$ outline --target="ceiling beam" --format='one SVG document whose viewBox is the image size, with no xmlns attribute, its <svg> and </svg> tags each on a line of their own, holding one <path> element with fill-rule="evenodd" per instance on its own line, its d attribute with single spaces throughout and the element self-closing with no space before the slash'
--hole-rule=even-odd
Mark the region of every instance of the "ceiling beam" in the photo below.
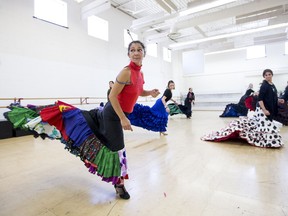
<svg viewBox="0 0 288 216">
<path fill-rule="evenodd" d="M 212 22 L 223 19 L 231 17 L 240 16 L 244 14 L 251 13 L 277 6 L 287 3 L 287 0 L 275 0 L 271 1 L 263 0 L 259 0 L 250 3 L 237 6 L 223 10 L 212 13 L 208 13 L 201 16 L 198 16 L 193 18 L 189 20 L 176 22 L 175 24 L 177 28 L 185 28 L 200 25 L 206 23 Z"/>
<path fill-rule="evenodd" d="M 209 13 L 181 21 L 179 21 L 175 22 L 175 27 L 178 29 L 182 29 L 194 27 L 203 24 L 231 17 L 240 16 L 244 14 L 251 13 L 261 10 L 264 10 L 269 8 L 287 4 L 287 0 L 269 0 L 271 1 L 263 0 L 257 0 L 259 1 L 255 1 L 248 4 L 241 5 L 230 8 L 212 13 Z M 173 19 L 177 17 L 176 13 L 173 14 L 169 16 L 165 16 L 156 20 L 154 20 L 154 24 L 159 24 L 165 22 L 166 20 Z M 156 33 L 154 32 L 147 32 L 143 31 L 143 36 L 145 37 L 151 35 Z M 146 23 L 141 26 L 141 28 L 149 27 L 150 26 L 148 25 L 152 23 Z M 137 30 L 141 31 L 140 29 Z"/>
<path fill-rule="evenodd" d="M 163 9 L 170 14 L 172 13 L 172 11 L 170 7 L 165 3 L 161 0 L 155 0 L 158 5 Z"/>
</svg>

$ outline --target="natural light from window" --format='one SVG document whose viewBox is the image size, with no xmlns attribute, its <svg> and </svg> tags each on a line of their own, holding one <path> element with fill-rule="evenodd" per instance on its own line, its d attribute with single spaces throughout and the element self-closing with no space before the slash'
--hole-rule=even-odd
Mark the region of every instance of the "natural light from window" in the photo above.
<svg viewBox="0 0 288 216">
<path fill-rule="evenodd" d="M 157 49 L 158 47 L 156 43 L 152 43 L 154 44 L 147 44 L 147 55 L 154 57 L 155 57 L 159 56 L 157 54 Z"/>
<path fill-rule="evenodd" d="M 285 55 L 288 55 L 288 42 L 285 42 Z"/>
<path fill-rule="evenodd" d="M 88 31 L 88 35 L 107 41 L 108 41 L 108 21 L 107 21 L 96 16 L 91 16 L 87 18 Z"/>
<path fill-rule="evenodd" d="M 163 60 L 169 62 L 171 62 L 171 50 L 167 49 L 169 48 L 163 47 Z"/>
<path fill-rule="evenodd" d="M 266 49 L 265 45 L 257 45 L 259 46 L 255 46 L 247 47 L 246 52 L 246 58 L 249 59 L 261 58 L 266 57 Z"/>
<path fill-rule="evenodd" d="M 49 22 L 62 26 L 67 27 L 67 4 L 65 1 L 59 0 L 34 0 L 34 17 Z"/>
</svg>

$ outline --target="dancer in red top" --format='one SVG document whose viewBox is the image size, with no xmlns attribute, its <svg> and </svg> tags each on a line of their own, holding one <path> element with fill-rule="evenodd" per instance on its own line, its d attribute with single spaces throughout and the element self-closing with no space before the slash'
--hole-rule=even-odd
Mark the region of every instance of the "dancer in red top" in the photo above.
<svg viewBox="0 0 288 216">
<path fill-rule="evenodd" d="M 114 185 L 117 194 L 123 199 L 129 199 L 130 197 L 124 186 L 124 179 L 128 179 L 127 168 L 127 161 L 124 142 L 123 130 L 132 130 L 131 123 L 127 117 L 133 110 L 133 108 L 139 96 L 149 96 L 156 97 L 160 94 L 157 88 L 149 91 L 143 89 L 144 80 L 142 70 L 141 72 L 142 61 L 145 55 L 145 45 L 140 41 L 133 41 L 129 44 L 128 51 L 128 56 L 131 62 L 121 70 L 109 95 L 110 101 L 107 102 L 103 110 L 95 109 L 88 111 L 79 109 L 66 103 L 59 101 L 54 105 L 42 109 L 38 114 L 41 118 L 43 122 L 48 123 L 58 129 L 62 135 L 61 142 L 65 144 L 67 149 L 72 153 L 80 157 L 92 174 L 96 174 L 101 177 L 103 181 L 110 182 Z M 5 113 L 5 117 L 13 123 L 19 119 L 22 123 L 23 116 L 29 108 L 24 108 L 24 112 L 13 109 L 9 112 Z M 37 113 L 33 113 L 32 117 L 37 117 Z M 30 126 L 29 130 L 34 130 Z"/>
</svg>

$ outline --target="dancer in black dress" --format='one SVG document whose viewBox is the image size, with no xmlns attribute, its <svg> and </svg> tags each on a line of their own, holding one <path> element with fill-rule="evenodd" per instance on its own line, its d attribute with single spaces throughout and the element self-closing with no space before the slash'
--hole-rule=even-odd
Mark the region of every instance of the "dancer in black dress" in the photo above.
<svg viewBox="0 0 288 216">
<path fill-rule="evenodd" d="M 185 111 L 186 117 L 190 119 L 192 115 L 192 103 L 194 106 L 195 100 L 195 95 L 192 89 L 193 88 L 189 88 L 187 95 L 185 99 L 184 104 L 186 108 L 186 113 Z"/>
<path fill-rule="evenodd" d="M 264 79 L 260 88 L 258 99 L 259 105 L 263 112 L 270 121 L 271 121 L 277 116 L 278 112 L 278 103 L 284 103 L 284 99 L 278 99 L 278 96 L 276 86 L 272 83 L 273 71 L 270 69 L 266 69 L 263 71 L 263 75 Z"/>
</svg>

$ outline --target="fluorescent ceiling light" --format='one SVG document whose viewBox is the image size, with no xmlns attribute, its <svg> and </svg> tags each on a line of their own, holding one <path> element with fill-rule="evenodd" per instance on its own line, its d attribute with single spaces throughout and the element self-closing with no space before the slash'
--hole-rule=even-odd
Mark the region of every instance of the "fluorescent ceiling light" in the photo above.
<svg viewBox="0 0 288 216">
<path fill-rule="evenodd" d="M 188 45 L 196 44 L 209 41 L 220 39 L 232 37 L 244 35 L 258 32 L 270 30 L 278 28 L 287 27 L 288 25 L 288 23 L 282 23 L 280 24 L 279 24 L 268 26 L 258 28 L 254 29 L 246 30 L 240 32 L 236 32 L 227 34 L 219 35 L 211 37 L 195 40 L 183 42 L 172 44 L 168 47 L 175 50 L 185 46 L 190 46 Z"/>
<path fill-rule="evenodd" d="M 196 6 L 197 7 L 192 7 L 186 10 L 179 13 L 180 16 L 183 16 L 198 12 L 213 8 L 230 3 L 237 1 L 235 0 L 216 0 L 218 1 L 213 1 L 213 2 L 200 5 Z"/>
<path fill-rule="evenodd" d="M 224 50 L 211 52 L 206 53 L 203 55 L 209 55 L 218 54 L 230 52 L 236 51 L 243 50 L 247 49 L 247 47 L 243 47 L 241 48 L 237 48 Z"/>
</svg>

